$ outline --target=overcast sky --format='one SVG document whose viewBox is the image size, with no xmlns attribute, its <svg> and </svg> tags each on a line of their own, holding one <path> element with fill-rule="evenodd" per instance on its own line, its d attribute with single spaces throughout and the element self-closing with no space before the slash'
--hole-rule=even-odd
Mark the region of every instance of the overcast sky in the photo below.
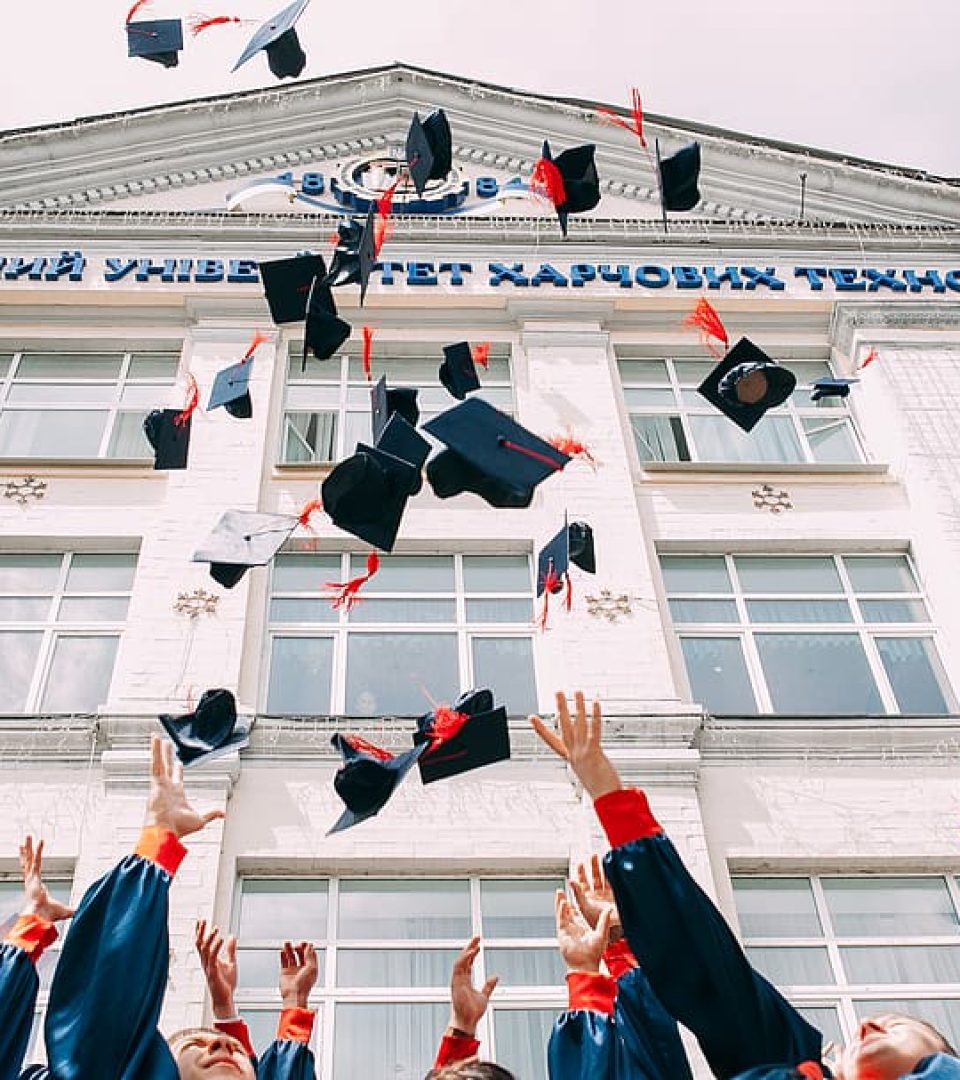
<svg viewBox="0 0 960 1080">
<path fill-rule="evenodd" d="M 639 86 L 647 111 L 922 169 L 938 175 L 960 176 L 960 81 L 957 77 L 960 0 L 692 0 L 657 5 L 641 0 L 377 0 L 366 4 L 312 0 L 297 28 L 308 58 L 303 79 L 399 61 L 517 88 L 628 104 L 630 86 Z M 187 41 L 177 69 L 127 58 L 123 26 L 130 0 L 29 0 L 8 6 L 0 52 L 0 130 L 25 127 L 113 111 L 276 84 L 261 53 L 234 75 L 229 72 L 257 23 L 286 5 L 280 0 L 153 0 L 139 18 L 232 14 L 255 20 L 250 26 L 215 27 Z"/>
</svg>

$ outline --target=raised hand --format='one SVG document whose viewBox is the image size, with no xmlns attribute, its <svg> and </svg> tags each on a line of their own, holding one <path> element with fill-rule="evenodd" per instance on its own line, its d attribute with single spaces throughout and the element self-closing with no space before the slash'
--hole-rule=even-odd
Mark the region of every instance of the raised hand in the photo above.
<svg viewBox="0 0 960 1080">
<path fill-rule="evenodd" d="M 556 890 L 556 923 L 559 951 L 570 971 L 599 972 L 601 959 L 608 943 L 609 931 L 613 907 L 603 907 L 596 927 L 591 927 L 575 903 L 568 898 L 563 890 Z"/>
<path fill-rule="evenodd" d="M 199 920 L 196 925 L 195 943 L 210 994 L 214 1017 L 220 1020 L 232 1019 L 237 1015 L 234 997 L 238 982 L 238 970 L 236 957 L 237 939 L 233 934 L 224 940 L 219 929 L 214 926 L 207 931 L 206 920 Z"/>
<path fill-rule="evenodd" d="M 611 909 L 610 929 L 609 936 L 611 941 L 618 940 L 622 935 L 619 916 L 612 890 L 604 875 L 599 856 L 593 855 L 589 864 L 583 862 L 578 865 L 575 877 L 570 879 L 569 885 L 581 913 L 591 928 L 596 928 L 605 909 Z"/>
<path fill-rule="evenodd" d="M 52 898 L 42 880 L 42 858 L 44 841 L 40 839 L 35 848 L 32 836 L 28 834 L 19 849 L 20 864 L 24 883 L 25 901 L 22 913 L 35 915 L 50 922 L 55 922 L 70 918 L 74 914 L 73 910 Z"/>
<path fill-rule="evenodd" d="M 450 984 L 451 1002 L 451 1016 L 450 1027 L 468 1036 L 474 1036 L 480 1020 L 486 1012 L 490 997 L 499 980 L 499 976 L 493 976 L 487 979 L 482 988 L 476 989 L 473 984 L 473 966 L 480 950 L 480 937 L 473 937 L 460 953 L 453 965 Z"/>
<path fill-rule="evenodd" d="M 619 775 L 601 747 L 602 717 L 599 702 L 593 702 L 591 717 L 588 721 L 583 693 L 579 691 L 575 695 L 575 716 L 571 718 L 566 696 L 558 691 L 556 696 L 558 733 L 550 729 L 539 716 L 530 716 L 530 722 L 541 739 L 559 756 L 567 761 L 593 800 L 621 788 Z"/>
<path fill-rule="evenodd" d="M 294 945 L 290 942 L 284 942 L 280 955 L 280 967 L 279 988 L 284 1008 L 294 1007 L 307 1008 L 309 995 L 317 981 L 319 970 L 318 960 L 315 948 L 311 943 L 304 942 Z"/>
<path fill-rule="evenodd" d="M 155 734 L 151 738 L 151 783 L 147 803 L 146 824 L 172 830 L 179 839 L 199 831 L 212 821 L 225 817 L 223 810 L 214 810 L 201 814 L 192 808 L 187 800 L 183 783 L 183 765 L 176 760 L 172 743 Z"/>
</svg>

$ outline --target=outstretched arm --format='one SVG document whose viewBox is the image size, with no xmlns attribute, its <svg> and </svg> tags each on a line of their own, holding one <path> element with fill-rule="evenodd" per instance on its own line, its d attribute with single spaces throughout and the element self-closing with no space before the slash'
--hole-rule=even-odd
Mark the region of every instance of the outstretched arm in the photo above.
<svg viewBox="0 0 960 1080">
<path fill-rule="evenodd" d="M 309 996 L 317 981 L 319 968 L 315 947 L 309 942 L 292 943 L 288 941 L 281 948 L 279 987 L 282 1005 L 276 1037 L 257 1067 L 258 1080 L 315 1080 L 315 1059 L 309 1045 L 312 1035 L 315 1011 L 309 1008 Z"/>
<path fill-rule="evenodd" d="M 237 1039 L 243 1046 L 248 1056 L 255 1061 L 255 1053 L 246 1023 L 238 1014 L 235 1003 L 235 995 L 238 979 L 238 970 L 236 956 L 237 940 L 235 935 L 228 936 L 225 941 L 218 927 L 214 926 L 208 930 L 206 920 L 199 920 L 196 925 L 195 943 L 209 991 L 215 1027 Z"/>
<path fill-rule="evenodd" d="M 451 1011 L 450 1022 L 443 1035 L 434 1064 L 435 1069 L 458 1061 L 476 1057 L 480 1044 L 476 1037 L 477 1028 L 488 1007 L 490 997 L 499 981 L 499 976 L 490 976 L 479 990 L 473 984 L 473 965 L 480 952 L 480 937 L 474 937 L 468 942 L 455 961 L 451 973 L 450 989 Z"/>
</svg>

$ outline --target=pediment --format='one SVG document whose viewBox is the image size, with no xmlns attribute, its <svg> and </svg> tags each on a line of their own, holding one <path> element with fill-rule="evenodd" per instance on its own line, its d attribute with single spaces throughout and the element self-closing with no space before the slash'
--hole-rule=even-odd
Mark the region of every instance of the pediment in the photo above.
<svg viewBox="0 0 960 1080">
<path fill-rule="evenodd" d="M 550 98 L 399 65 L 366 71 L 0 135 L 0 206 L 43 210 L 101 207 L 110 210 L 292 213 L 316 214 L 356 210 L 376 189 L 373 169 L 400 156 L 411 113 L 444 107 L 454 134 L 454 172 L 410 211 L 455 216 L 544 216 L 545 208 L 524 189 L 544 137 L 556 151 L 583 142 L 595 142 L 603 199 L 590 216 L 616 220 L 657 218 L 660 214 L 653 157 L 627 132 L 602 120 L 595 104 Z M 688 217 L 748 220 L 795 220 L 799 215 L 802 174 L 806 218 L 817 221 L 960 224 L 960 185 L 889 167 L 749 138 L 660 117 L 646 117 L 646 140 L 668 154 L 696 137 L 702 145 L 701 204 Z M 394 211 L 402 212 L 414 196 L 401 193 Z"/>
</svg>

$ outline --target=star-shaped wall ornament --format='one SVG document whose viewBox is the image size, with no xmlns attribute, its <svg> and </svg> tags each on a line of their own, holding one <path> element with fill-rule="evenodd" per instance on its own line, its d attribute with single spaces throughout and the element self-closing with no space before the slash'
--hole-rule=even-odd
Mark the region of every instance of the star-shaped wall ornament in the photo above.
<svg viewBox="0 0 960 1080">
<path fill-rule="evenodd" d="M 622 617 L 628 617 L 632 615 L 632 597 L 626 593 L 616 594 L 609 589 L 604 588 L 597 594 L 586 595 L 585 598 L 588 614 L 594 617 L 602 618 L 609 622 L 616 622 Z"/>
<path fill-rule="evenodd" d="M 39 501 L 45 497 L 47 485 L 46 481 L 34 476 L 26 476 L 21 478 L 5 480 L 4 485 L 4 497 L 8 499 L 16 499 L 22 507 L 31 499 Z"/>
<path fill-rule="evenodd" d="M 775 490 L 770 484 L 764 484 L 763 486 L 752 491 L 754 506 L 759 510 L 768 510 L 776 515 L 788 510 L 794 509 L 787 490 Z"/>
<path fill-rule="evenodd" d="M 191 593 L 182 592 L 178 594 L 177 599 L 173 606 L 175 612 L 189 616 L 193 620 L 202 615 L 212 615 L 216 613 L 220 597 L 202 588 L 196 588 Z"/>
</svg>

